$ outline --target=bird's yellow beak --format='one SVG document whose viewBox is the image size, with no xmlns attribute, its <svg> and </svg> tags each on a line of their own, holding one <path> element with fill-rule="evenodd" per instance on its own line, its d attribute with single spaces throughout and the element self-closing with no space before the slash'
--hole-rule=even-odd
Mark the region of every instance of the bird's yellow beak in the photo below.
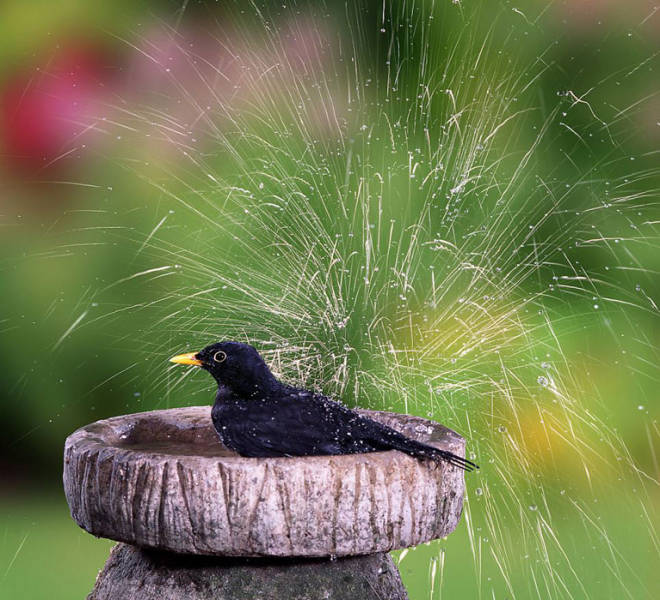
<svg viewBox="0 0 660 600">
<path fill-rule="evenodd" d="M 194 365 L 201 366 L 202 362 L 196 358 L 197 353 L 193 352 L 194 353 L 183 354 L 177 355 L 171 358 L 170 362 L 179 364 L 190 365 Z"/>
</svg>

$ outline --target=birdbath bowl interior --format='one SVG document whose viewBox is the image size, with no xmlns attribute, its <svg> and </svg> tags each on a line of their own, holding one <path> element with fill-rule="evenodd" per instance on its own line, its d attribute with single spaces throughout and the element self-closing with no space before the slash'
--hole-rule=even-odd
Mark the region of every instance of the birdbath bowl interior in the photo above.
<svg viewBox="0 0 660 600">
<path fill-rule="evenodd" d="M 131 414 L 98 421 L 76 431 L 66 440 L 64 460 L 64 487 L 72 516 L 81 527 L 95 535 L 145 547 L 182 553 L 222 556 L 339 556 L 377 553 L 410 546 L 448 535 L 455 528 L 461 513 L 464 488 L 463 471 L 448 464 L 416 459 L 397 451 L 335 456 L 264 458 L 243 458 L 221 445 L 212 424 L 208 405 Z M 414 438 L 464 457 L 464 440 L 458 434 L 430 420 L 378 411 L 360 411 Z"/>
</svg>

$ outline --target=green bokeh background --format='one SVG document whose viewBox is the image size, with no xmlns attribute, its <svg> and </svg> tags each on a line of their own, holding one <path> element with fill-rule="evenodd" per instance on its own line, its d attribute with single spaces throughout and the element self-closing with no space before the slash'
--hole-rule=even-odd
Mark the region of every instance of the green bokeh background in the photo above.
<svg viewBox="0 0 660 600">
<path fill-rule="evenodd" d="M 158 144 L 137 147 L 131 135 L 59 166 L 27 165 L 4 147 L 0 209 L 0 260 L 3 435 L 0 444 L 0 598 L 80 598 L 89 591 L 112 543 L 82 533 L 70 519 L 61 490 L 61 452 L 66 435 L 88 422 L 122 413 L 209 402 L 210 384 L 198 377 L 179 383 L 164 361 L 171 354 L 204 345 L 209 336 L 203 313 L 214 305 L 199 305 L 165 329 L 153 326 L 182 286 L 187 295 L 195 278 L 182 275 L 127 279 L 132 274 L 175 262 L 178 252 L 185 267 L 196 254 L 214 253 L 220 234 L 174 198 L 207 197 L 213 204 L 235 212 L 241 200 L 227 200 L 201 171 L 158 151 Z M 549 238 L 571 230 L 568 242 L 588 238 L 590 232 L 569 229 L 573 211 L 585 210 L 611 186 L 632 185 L 638 194 L 633 212 L 608 212 L 598 223 L 601 235 L 625 239 L 635 224 L 635 240 L 625 249 L 571 248 L 571 262 L 610 287 L 612 303 L 583 294 L 549 303 L 571 377 L 585 394 L 577 400 L 601 425 L 584 432 L 586 448 L 615 431 L 637 469 L 609 470 L 593 458 L 593 474 L 576 474 L 570 450 L 546 463 L 536 458 L 535 480 L 518 488 L 522 506 L 534 485 L 543 487 L 552 504 L 554 535 L 566 541 L 582 586 L 569 582 L 559 598 L 618 598 L 623 587 L 631 598 L 659 597 L 657 539 L 651 525 L 658 518 L 658 313 L 660 256 L 657 242 L 660 122 L 658 74 L 660 19 L 649 2 L 595 3 L 567 0 L 561 3 L 531 2 L 520 8 L 504 3 L 443 3 L 440 30 L 456 33 L 431 44 L 441 64 L 453 47 L 478 49 L 482 40 L 488 40 L 477 78 L 519 72 L 523 84 L 533 81 L 516 102 L 537 110 L 528 127 L 504 129 L 495 152 L 502 152 L 502 173 L 513 173 L 524 152 L 568 89 L 587 95 L 590 105 L 565 100 L 569 115 L 544 141 L 519 191 L 520 203 L 539 191 L 535 174 L 560 186 L 590 172 L 594 179 L 574 190 L 569 211 L 545 225 Z M 0 9 L 0 88 L 21 72 L 35 73 L 73 39 L 103 50 L 108 82 L 122 76 L 134 41 L 148 37 L 148 24 L 205 31 L 228 24 L 255 45 L 270 38 L 236 4 L 129 2 L 93 3 L 71 0 L 64 2 L 5 2 Z M 491 562 L 477 576 L 465 521 L 450 538 L 412 550 L 399 565 L 412 599 L 451 597 L 544 598 L 521 574 L 511 573 L 512 591 Z M 378 27 L 380 6 L 352 10 L 332 2 L 310 11 L 312 27 L 331 27 L 332 15 L 343 14 L 356 26 L 336 36 L 363 49 L 359 68 L 379 82 L 386 75 Z M 398 32 L 395 39 L 411 41 L 402 52 L 398 109 L 418 95 L 418 31 Z M 130 96 L 130 85 L 139 90 L 143 82 L 129 77 L 122 97 L 178 115 L 176 106 L 161 102 L 167 90 Z M 383 136 L 368 152 L 375 164 L 401 163 L 409 148 L 399 148 L 393 157 L 382 121 Z M 233 179 L 232 162 L 207 147 L 205 167 L 223 182 Z M 265 161 L 269 152 L 247 139 L 234 143 L 246 163 Z M 477 475 L 467 483 L 470 509 L 479 512 L 483 499 L 475 490 L 498 482 Z M 305 12 L 305 5 L 258 4 L 280 18 Z M 275 144 L 281 143 L 267 125 L 247 119 L 241 125 Z M 482 85 L 466 68 L 454 77 L 465 94 Z M 390 187 L 402 200 L 391 210 L 409 212 L 406 182 Z M 504 535 L 525 552 L 535 545 L 514 530 Z M 417 15 L 417 8 L 403 1 L 388 5 L 388 12 Z M 277 165 L 288 174 L 304 172 L 304 165 L 281 158 Z M 168 217 L 154 248 L 143 243 L 163 217 Z M 446 111 L 447 96 L 435 95 L 430 113 Z M 366 92 L 358 113 L 363 117 L 375 112 Z M 544 344 L 532 335 L 526 350 L 542 355 Z M 578 520 L 571 497 L 580 498 L 588 508 Z M 238 262 L 250 260 L 237 247 L 223 247 Z M 623 567 L 617 574 L 604 567 L 604 554 Z M 444 569 L 430 585 L 434 562 L 443 560 Z M 83 325 L 58 341 L 83 312 Z M 347 396 L 348 403 L 369 405 L 370 399 Z M 294 135 L 286 143 L 288 150 L 304 143 Z M 393 408 L 404 411 L 403 400 L 387 398 Z M 429 410 L 418 403 L 407 410 L 425 415 Z M 342 156 L 328 168 L 340 172 L 345 162 Z M 461 420 L 447 423 L 466 433 Z M 534 293 L 533 281 L 518 293 Z M 457 70 L 463 63 L 455 57 L 449 64 Z M 439 409 L 433 418 L 453 418 Z M 252 97 L 244 101 L 258 105 L 264 98 Z M 469 442 L 479 449 L 479 432 Z M 410 149 L 424 140 L 407 139 Z M 485 216 L 472 213 L 475 226 Z M 420 2 L 420 15 L 430 7 Z"/>
</svg>

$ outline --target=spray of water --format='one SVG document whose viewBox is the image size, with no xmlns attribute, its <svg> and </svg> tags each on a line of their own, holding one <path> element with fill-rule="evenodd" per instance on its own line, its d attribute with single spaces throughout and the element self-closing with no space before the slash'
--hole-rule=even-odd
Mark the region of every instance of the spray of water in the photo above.
<svg viewBox="0 0 660 600">
<path fill-rule="evenodd" d="M 469 457 L 482 465 L 481 473 L 469 478 L 462 536 L 473 571 L 456 589 L 470 590 L 469 597 L 559 598 L 641 597 L 651 589 L 600 514 L 597 500 L 617 489 L 651 552 L 659 549 L 651 500 L 658 482 L 635 461 L 603 404 L 589 358 L 571 350 L 585 334 L 604 335 L 639 311 L 657 314 L 657 306 L 639 281 L 650 274 L 646 255 L 657 249 L 656 220 L 649 216 L 656 170 L 621 169 L 619 126 L 624 114 L 604 120 L 585 90 L 558 89 L 553 99 L 538 97 L 538 83 L 552 71 L 554 46 L 536 49 L 532 57 L 515 54 L 520 38 L 534 34 L 538 19 L 514 8 L 515 25 L 457 3 L 384 3 L 380 7 L 333 5 L 268 11 L 260 5 L 241 6 L 212 36 L 218 54 L 195 47 L 182 31 L 167 29 L 156 42 L 141 34 L 128 41 L 166 81 L 157 98 L 111 106 L 115 121 L 168 153 L 156 160 L 127 161 L 124 166 L 159 194 L 166 209 L 146 232 L 117 232 L 120 242 L 136 244 L 136 268 L 113 287 L 137 279 L 154 291 L 152 301 L 108 311 L 101 317 L 77 319 L 56 344 L 61 345 L 76 327 L 111 322 L 137 310 L 146 326 L 138 337 L 142 352 L 161 357 L 222 338 L 246 340 L 258 346 L 280 377 L 343 399 L 347 404 L 406 411 L 438 419 L 467 437 Z M 437 597 L 452 579 L 451 553 L 434 544 L 423 597 Z M 185 388 L 189 373 L 165 371 L 159 363 L 153 369 L 155 406 Z M 585 546 L 578 538 L 603 562 L 601 574 L 583 572 Z M 634 342 L 652 353 L 653 342 L 641 331 Z M 641 375 L 653 374 L 653 365 L 636 362 Z M 607 153 L 590 154 L 599 143 L 611 148 Z M 649 432 L 648 447 L 653 450 L 658 430 Z"/>
</svg>

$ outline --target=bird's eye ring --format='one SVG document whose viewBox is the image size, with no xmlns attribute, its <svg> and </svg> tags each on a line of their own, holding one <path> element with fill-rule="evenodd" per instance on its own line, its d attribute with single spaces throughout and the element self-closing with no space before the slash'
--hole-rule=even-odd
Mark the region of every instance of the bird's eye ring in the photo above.
<svg viewBox="0 0 660 600">
<path fill-rule="evenodd" d="M 216 362 L 220 363 L 226 360 L 227 356 L 227 354 L 223 351 L 217 351 L 213 356 L 213 360 Z"/>
</svg>

